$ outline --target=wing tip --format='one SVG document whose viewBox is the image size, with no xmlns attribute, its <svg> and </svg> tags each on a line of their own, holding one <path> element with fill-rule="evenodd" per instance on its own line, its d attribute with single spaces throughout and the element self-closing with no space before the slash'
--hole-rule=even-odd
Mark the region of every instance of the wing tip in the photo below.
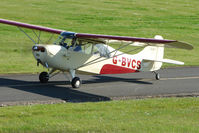
<svg viewBox="0 0 199 133">
<path fill-rule="evenodd" d="M 170 43 L 174 45 L 174 47 L 188 50 L 193 50 L 194 48 L 192 45 L 186 42 L 178 41 Z"/>
</svg>

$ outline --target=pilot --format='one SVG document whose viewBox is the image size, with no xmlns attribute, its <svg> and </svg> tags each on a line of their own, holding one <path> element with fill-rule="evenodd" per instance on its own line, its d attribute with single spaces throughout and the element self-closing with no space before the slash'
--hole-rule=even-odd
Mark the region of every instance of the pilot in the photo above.
<svg viewBox="0 0 199 133">
<path fill-rule="evenodd" d="M 62 46 L 66 48 L 68 48 L 67 43 L 63 43 L 63 45 Z"/>
<path fill-rule="evenodd" d="M 77 45 L 74 50 L 75 51 L 79 51 L 77 52 L 82 51 L 82 49 L 80 45 Z"/>
<path fill-rule="evenodd" d="M 66 48 L 67 50 L 69 47 L 66 42 L 61 42 L 58 44 Z"/>
</svg>

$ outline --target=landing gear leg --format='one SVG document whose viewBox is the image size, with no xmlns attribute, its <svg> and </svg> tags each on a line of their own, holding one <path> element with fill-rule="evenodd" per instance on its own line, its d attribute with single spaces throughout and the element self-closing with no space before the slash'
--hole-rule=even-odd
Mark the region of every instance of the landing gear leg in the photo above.
<svg viewBox="0 0 199 133">
<path fill-rule="evenodd" d="M 160 74 L 154 71 L 153 72 L 155 75 L 156 80 L 160 80 Z"/>
<path fill-rule="evenodd" d="M 75 77 L 75 70 L 71 70 L 69 71 L 72 78 L 71 84 L 73 88 L 79 88 L 81 85 L 81 81 L 79 77 Z"/>
</svg>

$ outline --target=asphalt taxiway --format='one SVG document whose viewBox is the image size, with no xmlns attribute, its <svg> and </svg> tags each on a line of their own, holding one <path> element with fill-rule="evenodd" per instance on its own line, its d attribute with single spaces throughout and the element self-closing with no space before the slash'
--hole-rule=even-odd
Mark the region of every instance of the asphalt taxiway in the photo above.
<svg viewBox="0 0 199 133">
<path fill-rule="evenodd" d="M 113 99 L 137 98 L 150 97 L 173 96 L 199 96 L 199 67 L 185 67 L 183 68 L 175 68 L 163 69 L 159 71 L 161 79 L 156 81 L 154 74 L 150 72 L 134 73 L 130 74 L 110 75 L 97 75 L 93 76 L 83 75 L 78 75 L 82 80 L 82 84 L 81 88 L 77 89 L 73 89 L 63 74 L 60 74 L 54 77 L 46 84 L 40 84 L 38 78 L 38 74 L 20 74 L 0 75 L 0 105 L 9 104 L 7 105 L 17 104 L 40 103 L 57 102 L 61 102 L 65 101 L 70 102 L 76 102 L 99 101 L 107 101 Z"/>
</svg>

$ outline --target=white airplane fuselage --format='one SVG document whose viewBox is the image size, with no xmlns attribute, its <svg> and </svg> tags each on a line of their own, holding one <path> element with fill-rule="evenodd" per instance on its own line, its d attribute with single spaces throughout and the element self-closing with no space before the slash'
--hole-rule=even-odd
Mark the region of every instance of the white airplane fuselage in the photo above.
<svg viewBox="0 0 199 133">
<path fill-rule="evenodd" d="M 65 47 L 58 45 L 46 45 L 38 44 L 34 46 L 33 47 L 33 54 L 36 60 L 45 67 L 48 68 L 52 68 L 57 70 L 66 71 L 73 70 L 77 70 L 77 72 L 81 72 L 89 74 L 113 74 L 126 73 L 130 73 L 142 71 L 151 71 L 159 69 L 161 67 L 162 63 L 158 65 L 158 69 L 157 67 L 157 63 L 151 62 L 144 62 L 142 58 L 140 58 L 144 56 L 144 53 L 139 52 L 143 55 L 141 57 L 139 53 L 134 55 L 124 54 L 121 52 L 117 51 L 117 53 L 120 53 L 119 56 L 113 56 L 109 58 L 101 57 L 97 54 L 87 54 L 81 51 L 77 52 L 72 49 L 66 49 Z"/>
</svg>

